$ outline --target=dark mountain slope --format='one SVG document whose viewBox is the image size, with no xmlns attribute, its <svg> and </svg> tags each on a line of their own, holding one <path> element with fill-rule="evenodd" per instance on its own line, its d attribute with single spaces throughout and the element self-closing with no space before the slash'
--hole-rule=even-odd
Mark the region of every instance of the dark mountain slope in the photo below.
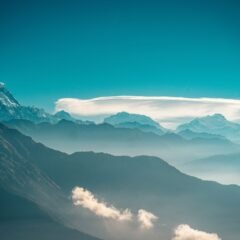
<svg viewBox="0 0 240 240">
<path fill-rule="evenodd" d="M 28 137 L 26 137 L 14 130 L 8 129 L 1 125 L 0 128 L 0 239 L 7 240 L 30 240 L 34 239 L 41 240 L 59 239 L 63 240 L 67 239 L 72 240 L 95 240 L 96 238 L 91 237 L 78 231 L 68 229 L 62 220 L 62 214 L 58 213 L 62 206 L 65 206 L 65 201 L 57 186 L 43 173 L 34 164 L 34 156 L 31 152 L 42 148 L 41 155 L 51 157 L 51 152 L 54 152 L 54 157 L 61 156 L 56 152 L 52 151 L 40 144 L 36 144 Z M 58 220 L 53 221 L 52 219 Z"/>
<path fill-rule="evenodd" d="M 58 223 L 54 221 L 43 211 L 33 203 L 25 199 L 14 194 L 10 193 L 6 191 L 2 188 L 0 188 L 0 239 L 3 240 L 50 240 L 54 239 L 65 240 L 67 239 L 72 240 L 97 240 L 97 238 L 91 237 L 87 235 L 74 230 L 69 229 Z"/>
</svg>

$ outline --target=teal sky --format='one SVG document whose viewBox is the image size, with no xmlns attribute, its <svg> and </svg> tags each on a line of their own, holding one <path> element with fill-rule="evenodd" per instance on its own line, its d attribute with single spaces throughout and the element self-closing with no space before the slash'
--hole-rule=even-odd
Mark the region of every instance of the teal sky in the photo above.
<svg viewBox="0 0 240 240">
<path fill-rule="evenodd" d="M 2 0 L 0 10 L 0 81 L 5 82 L 7 86 L 20 102 L 29 105 L 37 105 L 51 111 L 54 103 L 58 98 L 69 97 L 89 98 L 93 97 L 115 95 L 159 95 L 194 97 L 213 97 L 240 98 L 240 2 L 229 0 L 189 0 L 149 1 L 114 0 L 104 1 L 96 0 L 40 1 L 24 0 L 20 1 Z"/>
</svg>

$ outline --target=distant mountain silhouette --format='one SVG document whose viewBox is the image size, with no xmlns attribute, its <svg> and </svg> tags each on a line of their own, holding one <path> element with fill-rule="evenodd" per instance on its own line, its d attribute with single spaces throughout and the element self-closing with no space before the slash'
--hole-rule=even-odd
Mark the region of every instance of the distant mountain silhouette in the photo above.
<svg viewBox="0 0 240 240">
<path fill-rule="evenodd" d="M 189 140 L 202 138 L 203 139 L 210 139 L 223 140 L 227 140 L 226 137 L 220 135 L 207 133 L 203 132 L 195 132 L 188 129 L 181 131 L 177 133 L 179 135 L 184 138 Z"/>
<path fill-rule="evenodd" d="M 127 113 L 128 112 L 120 112 L 116 114 L 108 117 L 104 119 L 104 123 L 107 123 L 112 125 L 116 127 L 125 128 L 134 128 L 139 129 L 144 132 L 152 132 L 157 134 L 162 135 L 168 131 L 168 130 L 164 128 L 157 122 L 153 120 L 149 117 L 144 115 Z"/>
<path fill-rule="evenodd" d="M 42 142 L 48 146 L 65 152 L 72 153 L 78 151 L 89 151 L 104 152 L 119 155 L 149 155 L 161 157 L 172 163 L 177 164 L 191 160 L 217 154 L 221 154 L 232 153 L 240 151 L 239 146 L 223 138 L 204 138 L 200 137 L 189 140 L 185 139 L 178 135 L 173 133 L 166 133 L 162 136 L 152 133 L 147 133 L 135 128 L 134 129 L 118 128 L 108 124 L 78 124 L 71 121 L 62 120 L 55 124 L 44 123 L 36 124 L 29 121 L 17 120 L 13 120 L 6 123 L 9 127 L 14 128 L 31 137 L 36 141 Z"/>
</svg>

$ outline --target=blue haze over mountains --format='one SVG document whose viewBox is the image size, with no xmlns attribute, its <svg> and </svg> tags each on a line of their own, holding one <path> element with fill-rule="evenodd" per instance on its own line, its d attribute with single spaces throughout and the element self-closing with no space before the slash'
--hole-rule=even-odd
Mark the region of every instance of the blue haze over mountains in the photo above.
<svg viewBox="0 0 240 240">
<path fill-rule="evenodd" d="M 151 240 L 159 239 L 168 240 L 172 239 L 172 231 L 178 224 L 185 223 L 207 232 L 217 232 L 222 239 L 239 240 L 239 230 L 240 214 L 239 210 L 240 194 L 239 179 L 233 177 L 230 182 L 228 177 L 233 174 L 237 175 L 236 171 L 239 167 L 240 148 L 235 134 L 239 128 L 238 124 L 229 121 L 222 116 L 218 114 L 197 119 L 178 127 L 175 132 L 165 129 L 158 123 L 146 116 L 123 112 L 106 118 L 103 123 L 98 124 L 73 118 L 70 114 L 62 111 L 54 114 L 50 114 L 39 108 L 22 106 L 2 84 L 0 90 L 0 160 L 0 235 L 5 240 L 30 239 L 93 240 L 97 239 L 108 240 L 120 240 L 135 239 L 142 240 L 149 239 L 148 235 L 135 236 L 134 224 L 118 229 L 118 223 L 109 223 L 113 220 L 104 220 L 72 204 L 70 196 L 72 189 L 76 186 L 82 186 L 111 203 L 124 209 L 129 208 L 136 212 L 140 208 L 145 208 L 157 215 L 159 219 L 154 229 L 150 231 Z M 202 180 L 188 175 L 193 175 L 225 183 L 232 185 L 222 185 L 216 182 Z M 105 224 L 111 224 L 112 234 L 106 231 Z M 202 174 L 209 168 L 215 171 L 209 171 L 207 177 Z M 22 232 L 28 232 L 23 238 Z M 216 176 L 217 172 L 222 177 Z"/>
<path fill-rule="evenodd" d="M 83 121 L 72 117 L 69 113 L 62 111 L 52 114 L 47 113 L 42 109 L 31 107 L 22 106 L 6 88 L 3 83 L 1 84 L 0 93 L 1 113 L 2 115 L 1 120 L 8 126 L 14 128 L 31 137 L 36 141 L 41 142 L 52 148 L 70 153 L 78 151 L 89 151 L 104 152 L 117 155 L 127 155 L 131 156 L 142 155 L 148 155 L 161 157 L 182 170 L 200 177 L 199 168 L 195 168 L 189 172 L 189 168 L 185 168 L 185 164 L 195 160 L 206 158 L 216 155 L 237 154 L 240 150 L 237 137 L 240 125 L 236 123 L 228 121 L 224 116 L 217 114 L 196 119 L 188 123 L 180 125 L 175 132 L 164 128 L 157 122 L 146 116 L 124 112 L 119 113 L 105 118 L 104 122 L 100 124 L 96 124 L 90 121 Z M 215 177 L 217 174 L 208 174 L 206 179 L 217 180 L 224 183 L 225 181 L 224 177 Z M 220 176 L 232 174 L 231 170 Z M 226 183 L 239 183 L 239 181 L 230 182 L 227 179 Z"/>
</svg>

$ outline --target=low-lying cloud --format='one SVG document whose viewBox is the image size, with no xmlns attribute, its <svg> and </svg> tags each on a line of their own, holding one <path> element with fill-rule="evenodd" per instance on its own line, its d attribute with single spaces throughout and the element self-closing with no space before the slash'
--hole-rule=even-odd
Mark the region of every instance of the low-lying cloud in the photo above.
<svg viewBox="0 0 240 240">
<path fill-rule="evenodd" d="M 137 96 L 115 96 L 111 97 L 103 97 L 88 99 L 65 98 L 59 99 L 56 103 L 55 110 L 58 111 L 63 110 L 68 112 L 75 116 L 91 120 L 102 121 L 104 117 L 123 111 L 130 112 L 128 113 L 142 114 L 146 115 L 154 119 L 163 125 L 163 126 L 173 128 L 180 124 L 190 120 L 194 118 L 217 113 L 220 113 L 227 117 L 229 120 L 236 121 L 240 119 L 240 100 L 234 99 L 212 98 L 195 98 L 173 97 L 155 96 L 157 97 Z"/>
<path fill-rule="evenodd" d="M 109 205 L 108 204 L 104 202 L 100 202 L 91 192 L 83 188 L 79 187 L 75 187 L 72 192 L 72 198 L 74 205 L 79 206 L 80 206 L 89 210 L 98 216 L 105 218 L 107 218 L 122 221 L 130 221 L 132 218 L 132 213 L 127 209 L 123 210 L 119 210 L 113 206 Z"/>
<path fill-rule="evenodd" d="M 72 191 L 72 200 L 74 205 L 87 209 L 95 215 L 106 219 L 110 219 L 121 222 L 121 221 L 138 222 L 140 229 L 145 230 L 149 230 L 153 228 L 155 223 L 158 219 L 158 217 L 152 213 L 143 209 L 139 209 L 137 215 L 135 215 L 128 209 L 120 210 L 113 206 L 107 203 L 96 198 L 93 193 L 81 187 L 75 187 Z M 186 224 L 181 224 L 176 227 L 172 240 L 222 240 L 216 233 L 209 233 L 195 229 L 190 226 Z"/>
<path fill-rule="evenodd" d="M 150 229 L 154 227 L 154 223 L 158 218 L 158 217 L 154 215 L 154 214 L 143 209 L 140 209 L 138 212 L 138 220 L 140 224 L 140 227 L 143 229 Z"/>
<path fill-rule="evenodd" d="M 219 236 L 215 233 L 208 233 L 198 230 L 192 228 L 188 225 L 186 225 L 182 224 L 184 225 L 179 225 L 175 230 L 175 235 L 173 239 L 171 240 L 221 240 Z"/>
<path fill-rule="evenodd" d="M 154 222 L 159 218 L 156 216 L 152 213 L 143 209 L 139 209 L 138 212 L 137 216 L 135 216 L 132 213 L 129 209 L 121 210 L 120 210 L 113 206 L 102 201 L 99 201 L 94 195 L 94 194 L 89 191 L 88 190 L 81 187 L 75 187 L 72 191 L 72 200 L 74 205 L 76 206 L 80 206 L 103 218 L 113 219 L 119 221 L 133 221 L 134 217 L 137 218 L 138 223 L 140 224 L 140 228 L 143 229 L 148 230 L 154 227 Z"/>
</svg>

